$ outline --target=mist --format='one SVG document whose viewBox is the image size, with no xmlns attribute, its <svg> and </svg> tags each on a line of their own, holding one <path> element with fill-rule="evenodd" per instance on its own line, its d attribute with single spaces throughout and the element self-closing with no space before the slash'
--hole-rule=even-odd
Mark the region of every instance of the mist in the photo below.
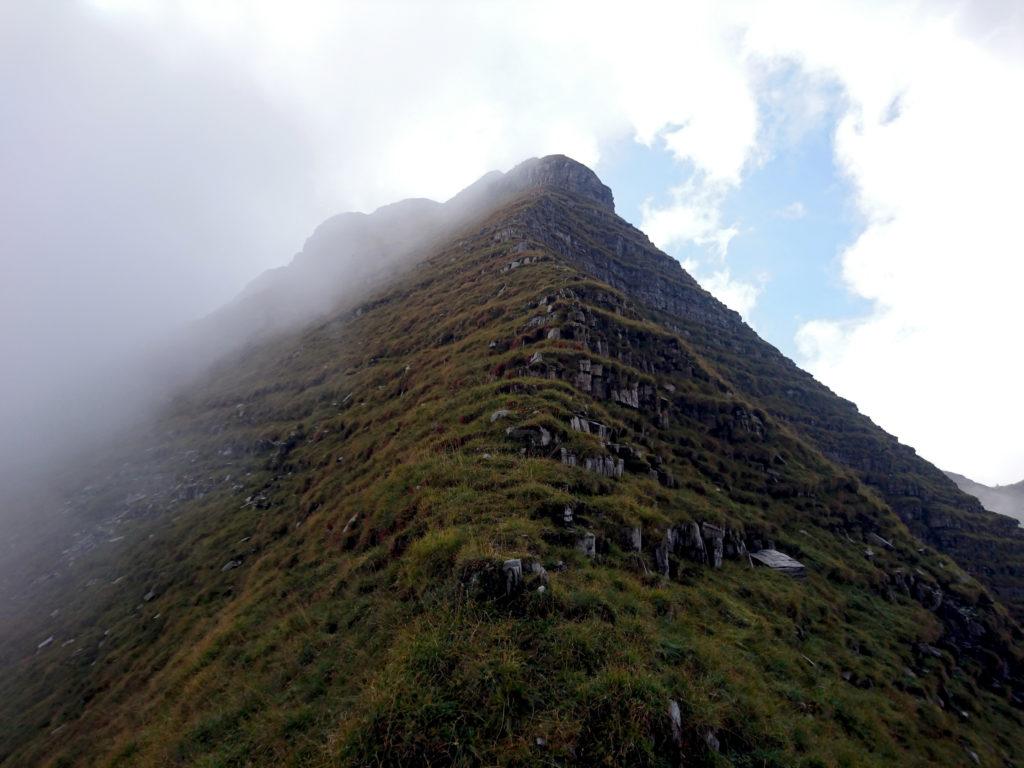
<svg viewBox="0 0 1024 768">
<path fill-rule="evenodd" d="M 297 234 L 317 212 L 295 213 L 309 202 L 291 171 L 308 163 L 308 157 L 273 111 L 215 71 L 202 84 L 192 80 L 184 88 L 178 77 L 139 48 L 97 25 L 87 10 L 61 4 L 8 4 L 0 14 L 0 100 L 0 255 L 3 279 L 0 283 L 0 413 L 7 435 L 0 449 L 0 484 L 44 472 L 55 457 L 105 438 L 148 411 L 157 394 L 142 361 L 157 354 L 178 329 L 227 301 L 262 267 L 286 262 L 302 241 Z M 280 209 L 279 200 L 291 198 L 296 210 Z M 289 194 L 267 196 L 269 183 Z M 258 173 L 251 166 L 253 156 L 262 158 Z"/>
</svg>

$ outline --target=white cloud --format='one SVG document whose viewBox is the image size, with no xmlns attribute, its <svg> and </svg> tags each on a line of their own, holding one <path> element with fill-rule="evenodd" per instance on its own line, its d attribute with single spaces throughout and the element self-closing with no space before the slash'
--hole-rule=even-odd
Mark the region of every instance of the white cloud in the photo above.
<svg viewBox="0 0 1024 768">
<path fill-rule="evenodd" d="M 939 465 L 991 483 L 1024 477 L 1024 410 L 1015 406 L 1024 376 L 1016 335 L 1024 324 L 1019 296 L 1024 277 L 1024 237 L 1018 224 L 1019 183 L 1024 174 L 1024 113 L 1018 95 L 1024 91 L 1022 61 L 983 44 L 992 27 L 965 34 L 960 17 L 945 9 L 925 15 L 897 9 L 862 16 L 858 8 L 832 8 L 830 24 L 816 18 L 813 39 L 771 36 L 776 52 L 798 56 L 807 67 L 830 72 L 844 85 L 849 106 L 836 131 L 836 158 L 857 189 L 857 205 L 868 221 L 865 231 L 842 255 L 843 278 L 851 291 L 875 303 L 870 316 L 853 322 L 809 321 L 796 338 L 806 366 L 827 384 L 854 401 L 876 421 Z M 872 23 L 883 31 L 874 37 L 871 57 L 864 57 L 852 31 Z"/>
<path fill-rule="evenodd" d="M 778 210 L 776 215 L 780 218 L 791 220 L 798 220 L 803 218 L 807 212 L 805 205 L 801 201 L 796 201 Z"/>
<path fill-rule="evenodd" d="M 725 190 L 705 183 L 699 183 L 692 178 L 685 183 L 670 190 L 672 202 L 664 206 L 653 205 L 649 199 L 641 206 L 642 221 L 640 226 L 658 247 L 665 249 L 677 244 L 692 243 L 706 248 L 720 259 L 725 259 L 730 241 L 739 233 L 735 226 L 722 225 L 720 209 Z"/>
<path fill-rule="evenodd" d="M 749 319 L 749 315 L 755 305 L 762 290 L 762 285 L 734 279 L 728 269 L 722 269 L 712 273 L 708 278 L 698 278 L 704 288 L 714 295 L 727 306 L 739 313 L 745 319 Z"/>
</svg>

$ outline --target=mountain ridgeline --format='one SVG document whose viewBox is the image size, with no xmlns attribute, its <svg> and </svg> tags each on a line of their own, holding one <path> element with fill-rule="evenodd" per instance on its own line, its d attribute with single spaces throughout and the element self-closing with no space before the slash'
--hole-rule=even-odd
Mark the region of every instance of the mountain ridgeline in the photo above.
<svg viewBox="0 0 1024 768">
<path fill-rule="evenodd" d="M 38 515 L 63 521 L 49 557 L 4 576 L 0 700 L 0 765 L 561 766 L 1014 766 L 1024 762 L 1024 534 L 1013 519 L 989 512 L 936 469 L 781 355 L 614 212 L 612 193 L 588 168 L 555 155 L 486 176 L 449 202 L 405 201 L 367 216 L 348 213 L 322 224 L 292 265 L 265 275 L 202 326 L 219 361 L 150 423 L 56 477 L 56 511 Z"/>
<path fill-rule="evenodd" d="M 989 486 L 979 483 L 959 474 L 946 471 L 947 476 L 964 492 L 978 499 L 986 509 L 1015 519 L 1024 526 L 1024 481 L 1006 485 Z"/>
</svg>

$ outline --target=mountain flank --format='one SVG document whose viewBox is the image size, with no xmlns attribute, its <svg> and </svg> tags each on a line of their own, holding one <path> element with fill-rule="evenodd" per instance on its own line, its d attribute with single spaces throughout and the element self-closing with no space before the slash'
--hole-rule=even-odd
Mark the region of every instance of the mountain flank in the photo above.
<svg viewBox="0 0 1024 768">
<path fill-rule="evenodd" d="M 972 480 L 962 475 L 948 471 L 944 473 L 964 492 L 978 499 L 987 510 L 1011 517 L 1024 524 L 1024 480 L 1014 484 L 991 486 L 987 486 Z"/>
<path fill-rule="evenodd" d="M 154 423 L 59 474 L 62 505 L 38 510 L 73 523 L 67 547 L 34 571 L 5 579 L 0 686 L 0 759 L 3 765 L 586 766 L 1013 766 L 1024 760 L 1024 652 L 1019 621 L 1024 605 L 1024 538 L 1013 520 L 994 514 L 771 347 L 615 212 L 611 193 L 588 168 L 556 155 L 487 176 L 444 205 L 419 201 L 323 225 L 291 266 L 266 276 L 223 313 L 287 310 L 303 269 L 325 284 L 312 318 L 293 317 L 224 356 L 202 379 L 184 389 Z M 353 250 L 391 254 L 359 290 L 341 290 L 336 262 Z"/>
</svg>

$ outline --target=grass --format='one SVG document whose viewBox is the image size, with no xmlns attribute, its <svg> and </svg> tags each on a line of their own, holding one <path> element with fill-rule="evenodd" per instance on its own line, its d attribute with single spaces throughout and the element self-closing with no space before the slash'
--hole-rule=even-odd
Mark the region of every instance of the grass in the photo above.
<svg viewBox="0 0 1024 768">
<path fill-rule="evenodd" d="M 94 554 L 77 562 L 69 580 L 40 586 L 37 605 L 61 607 L 53 618 L 32 610 L 5 642 L 19 650 L 0 681 L 0 759 L 6 765 L 248 766 L 581 765 L 890 766 L 962 765 L 969 746 L 987 766 L 1020 758 L 1021 713 L 989 686 L 976 659 L 921 656 L 916 644 L 942 642 L 941 619 L 890 586 L 895 569 L 915 570 L 972 606 L 986 631 L 1014 642 L 1014 626 L 981 586 L 943 556 L 919 543 L 884 499 L 755 397 L 750 367 L 727 356 L 700 354 L 693 334 L 680 334 L 615 288 L 586 275 L 538 241 L 539 262 L 503 273 L 510 245 L 493 245 L 494 229 L 529 220 L 543 200 L 525 199 L 454 241 L 360 309 L 345 308 L 316 326 L 247 351 L 172 405 L 159 425 L 160 459 L 134 445 L 121 457 L 130 469 L 81 502 L 84 517 L 149 478 L 173 476 L 203 492 L 181 502 L 157 497 L 165 513 L 132 521 L 118 555 Z M 655 573 L 653 550 L 670 524 L 711 521 L 776 545 L 808 565 L 808 578 L 797 582 L 734 557 L 715 570 L 674 557 L 670 579 Z M 560 462 L 561 446 L 583 458 L 617 450 L 568 426 L 578 413 L 609 426 L 633 462 L 621 478 L 608 478 Z M 635 409 L 581 391 L 568 374 L 582 357 L 602 363 L 609 377 L 655 389 L 654 404 Z M 549 583 L 511 596 L 472 581 L 515 556 L 544 563 Z M 529 323 L 537 315 L 574 330 L 574 338 L 548 339 Z M 863 533 L 881 531 L 897 548 L 865 559 Z M 508 428 L 549 430 L 548 447 L 513 439 Z M 624 526 L 642 527 L 643 553 L 625 551 L 621 533 Z M 575 545 L 584 530 L 597 534 L 598 557 L 588 559 Z M 683 727 L 677 744 L 668 715 L 669 701 L 679 703 Z M 602 242 L 579 208 L 581 242 Z M 651 477 L 652 461 L 670 473 L 674 484 Z M 751 413 L 764 424 L 759 434 L 743 427 Z M 33 648 L 50 633 L 58 640 L 43 653 Z M 542 373 L 528 363 L 539 350 L 547 367 Z M 955 701 L 971 708 L 968 721 L 955 712 Z M 67 583 L 95 585 L 70 594 Z"/>
</svg>

